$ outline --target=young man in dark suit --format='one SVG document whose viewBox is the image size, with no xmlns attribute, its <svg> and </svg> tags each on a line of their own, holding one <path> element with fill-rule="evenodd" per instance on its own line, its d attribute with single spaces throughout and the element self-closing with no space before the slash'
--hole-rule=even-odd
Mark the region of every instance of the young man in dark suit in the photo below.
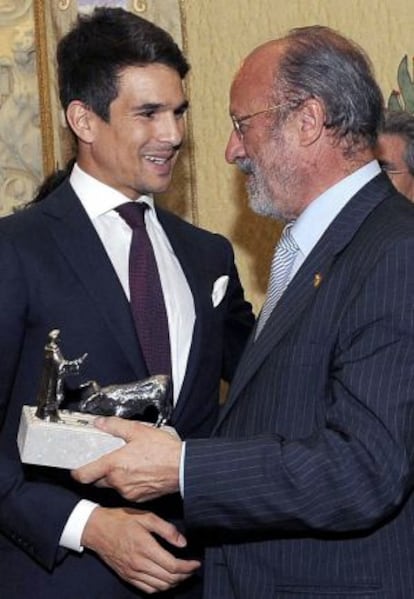
<svg viewBox="0 0 414 599">
<path fill-rule="evenodd" d="M 127 436 L 129 445 L 74 473 L 79 480 L 113 486 L 131 499 L 139 500 L 178 490 L 180 469 L 186 523 L 211 541 L 206 557 L 204 598 L 213 599 L 320 599 L 324 598 L 397 599 L 414 597 L 414 276 L 414 208 L 391 184 L 373 156 L 384 103 L 367 58 L 359 47 L 328 27 L 315 26 L 295 29 L 284 38 L 263 44 L 245 59 L 231 87 L 230 108 L 234 126 L 226 152 L 227 161 L 237 164 L 247 175 L 252 209 L 287 222 L 275 255 L 268 296 L 252 337 L 239 364 L 213 438 L 182 443 L 163 433 L 112 418 L 98 424 L 106 431 Z M 134 464 L 129 472 L 122 471 L 123 463 Z"/>
<path fill-rule="evenodd" d="M 253 322 L 250 306 L 244 299 L 230 244 L 221 237 L 202 230 L 155 206 L 153 194 L 167 190 L 184 135 L 184 115 L 188 104 L 181 84 L 189 67 L 179 48 L 165 31 L 126 10 L 103 8 L 81 18 L 58 45 L 59 86 L 61 102 L 77 144 L 76 163 L 66 179 L 38 203 L 0 221 L 0 407 L 2 416 L 0 479 L 0 594 L 8 599 L 54 598 L 67 599 L 126 599 L 177 587 L 165 596 L 200 597 L 200 587 L 194 574 L 199 568 L 199 558 L 177 526 L 181 515 L 181 500 L 178 496 L 138 509 L 111 491 L 79 487 L 65 470 L 20 465 L 16 440 L 22 404 L 34 403 L 40 382 L 44 349 L 50 330 L 59 329 L 61 354 L 70 359 L 88 353 L 78 376 L 67 380 L 67 397 L 73 397 L 81 383 L 96 379 L 100 385 L 119 384 L 141 380 L 165 367 L 172 379 L 174 407 L 170 423 L 181 437 L 208 436 L 217 418 L 220 378 L 231 379 Z M 123 204 L 142 211 L 147 251 L 154 254 L 160 288 L 151 283 L 153 291 L 144 319 L 149 320 L 153 305 L 162 301 L 161 315 L 146 335 L 153 339 L 152 347 L 146 347 L 139 322 L 142 311 L 134 304 L 145 282 L 134 288 L 127 263 L 140 264 L 142 253 L 130 257 L 135 233 L 117 210 Z M 159 328 L 163 339 L 155 340 Z M 161 345 L 166 340 L 161 362 Z"/>
</svg>

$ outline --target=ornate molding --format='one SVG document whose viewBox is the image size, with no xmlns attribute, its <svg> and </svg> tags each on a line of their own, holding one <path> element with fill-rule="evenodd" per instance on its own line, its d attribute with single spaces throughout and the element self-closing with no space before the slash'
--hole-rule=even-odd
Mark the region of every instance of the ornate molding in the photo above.
<svg viewBox="0 0 414 599">
<path fill-rule="evenodd" d="M 65 11 L 69 9 L 70 8 L 71 0 L 59 0 L 58 3 L 58 9 L 62 10 L 60 11 Z"/>
<path fill-rule="evenodd" d="M 27 12 L 31 5 L 31 0 L 0 0 L 0 23 L 3 24 L 12 22 L 21 17 Z"/>
<path fill-rule="evenodd" d="M 146 12 L 148 7 L 147 2 L 146 0 L 133 0 L 133 10 L 137 13 L 142 13 Z"/>
</svg>

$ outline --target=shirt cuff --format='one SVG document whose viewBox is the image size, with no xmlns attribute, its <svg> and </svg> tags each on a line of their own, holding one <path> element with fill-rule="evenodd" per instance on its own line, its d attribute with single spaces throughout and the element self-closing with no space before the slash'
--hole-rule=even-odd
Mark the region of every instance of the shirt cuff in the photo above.
<svg viewBox="0 0 414 599">
<path fill-rule="evenodd" d="M 71 513 L 63 530 L 59 543 L 60 546 L 79 552 L 82 552 L 84 548 L 81 544 L 82 535 L 87 522 L 92 512 L 99 504 L 86 500 L 81 500 L 75 507 Z"/>
<path fill-rule="evenodd" d="M 182 499 L 184 499 L 184 471 L 185 459 L 186 443 L 182 441 L 182 448 L 180 460 L 179 477 L 179 488 Z"/>
</svg>

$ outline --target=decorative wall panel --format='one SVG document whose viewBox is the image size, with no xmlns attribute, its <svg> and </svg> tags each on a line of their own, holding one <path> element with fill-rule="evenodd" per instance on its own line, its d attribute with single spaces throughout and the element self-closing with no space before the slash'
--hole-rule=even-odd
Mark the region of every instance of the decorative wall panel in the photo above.
<svg viewBox="0 0 414 599">
<path fill-rule="evenodd" d="M 0 53 L 0 217 L 30 200 L 36 187 L 42 178 L 42 172 L 39 111 L 39 103 L 37 89 L 33 19 L 30 0 L 0 0 L 0 36 L 1 40 Z"/>
</svg>

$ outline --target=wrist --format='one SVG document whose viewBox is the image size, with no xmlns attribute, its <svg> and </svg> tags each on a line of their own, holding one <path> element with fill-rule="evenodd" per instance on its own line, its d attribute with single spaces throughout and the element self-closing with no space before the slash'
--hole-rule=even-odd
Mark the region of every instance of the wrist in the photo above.
<svg viewBox="0 0 414 599">
<path fill-rule="evenodd" d="M 95 551 L 98 544 L 99 539 L 101 539 L 104 531 L 105 525 L 101 523 L 104 520 L 107 509 L 100 506 L 97 506 L 90 515 L 85 525 L 81 538 L 81 542 L 82 546 Z"/>
</svg>

